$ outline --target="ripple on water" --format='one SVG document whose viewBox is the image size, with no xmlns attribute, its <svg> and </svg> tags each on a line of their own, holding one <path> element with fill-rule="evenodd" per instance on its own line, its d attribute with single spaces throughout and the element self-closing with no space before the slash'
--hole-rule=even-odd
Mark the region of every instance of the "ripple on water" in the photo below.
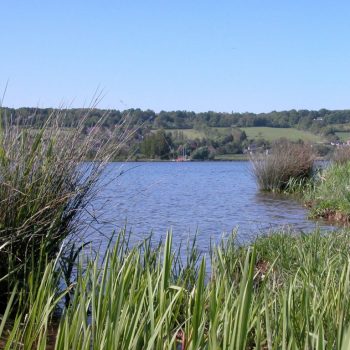
<svg viewBox="0 0 350 350">
<path fill-rule="evenodd" d="M 132 239 L 137 241 L 146 237 L 152 232 L 156 241 L 165 236 L 167 230 L 172 229 L 174 245 L 178 245 L 198 230 L 199 234 L 197 242 L 201 251 L 209 250 L 210 239 L 218 241 L 224 232 L 228 233 L 237 228 L 239 241 L 245 242 L 260 234 L 286 226 L 299 231 L 311 231 L 317 226 L 316 222 L 307 219 L 307 210 L 298 202 L 286 197 L 260 193 L 249 169 L 249 162 L 236 162 L 138 163 L 110 163 L 104 179 L 105 183 L 92 205 L 98 219 L 111 224 L 98 226 L 105 235 L 109 235 L 114 228 L 119 229 L 127 222 L 128 228 L 133 231 Z M 102 238 L 96 232 L 92 237 L 98 243 Z M 122 168 L 125 172 L 122 176 L 117 176 Z M 320 228 L 330 228 L 320 223 Z"/>
</svg>

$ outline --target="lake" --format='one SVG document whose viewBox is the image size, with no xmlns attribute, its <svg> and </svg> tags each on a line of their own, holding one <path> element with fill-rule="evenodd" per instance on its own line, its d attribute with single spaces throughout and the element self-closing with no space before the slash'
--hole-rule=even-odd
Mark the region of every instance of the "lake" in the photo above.
<svg viewBox="0 0 350 350">
<path fill-rule="evenodd" d="M 174 245 L 177 246 L 198 232 L 197 244 L 200 250 L 207 251 L 210 245 L 210 240 L 219 241 L 223 234 L 236 230 L 239 242 L 247 242 L 258 235 L 282 228 L 305 232 L 313 230 L 318 226 L 323 229 L 331 227 L 307 219 L 308 212 L 298 201 L 285 196 L 278 196 L 259 192 L 250 170 L 250 163 L 246 161 L 229 162 L 160 162 L 112 163 L 108 165 L 103 180 L 103 186 L 89 209 L 95 219 L 92 227 L 108 237 L 113 230 L 119 230 L 125 226 L 132 231 L 132 241 L 139 241 L 153 232 L 153 238 L 156 242 L 163 238 L 168 230 L 172 230 Z M 91 239 L 97 243 L 101 242 L 101 235 L 93 232 Z M 102 245 L 107 241 L 102 239 Z"/>
</svg>

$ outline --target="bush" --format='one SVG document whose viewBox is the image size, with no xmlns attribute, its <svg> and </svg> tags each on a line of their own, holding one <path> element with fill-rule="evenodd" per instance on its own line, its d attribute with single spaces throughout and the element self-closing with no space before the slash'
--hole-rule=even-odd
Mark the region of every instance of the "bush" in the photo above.
<svg viewBox="0 0 350 350">
<path fill-rule="evenodd" d="M 261 190 L 277 192 L 285 190 L 292 179 L 302 181 L 308 179 L 312 173 L 314 159 L 314 155 L 310 146 L 299 143 L 291 143 L 290 141 L 282 140 L 273 144 L 268 154 L 253 155 L 250 157 L 253 173 Z"/>
<path fill-rule="evenodd" d="M 78 221 L 86 205 L 96 192 L 99 178 L 107 163 L 118 149 L 118 145 L 112 146 L 113 137 L 103 140 L 99 136 L 99 123 L 83 136 L 83 126 L 87 115 L 82 117 L 77 128 L 65 129 L 59 126 L 64 112 L 54 112 L 41 128 L 35 128 L 14 126 L 0 113 L 0 282 L 0 292 L 3 296 L 12 289 L 15 282 L 25 286 L 31 269 L 39 270 L 41 258 L 47 261 L 55 257 L 63 240 L 68 236 L 72 237 L 78 228 Z M 6 298 L 2 298 L 2 302 L 6 302 Z M 87 163 L 89 157 L 92 161 Z"/>
<path fill-rule="evenodd" d="M 214 158 L 214 154 L 211 152 L 207 146 L 203 146 L 198 148 L 193 152 L 192 157 L 193 160 L 205 160 L 212 159 Z"/>
</svg>

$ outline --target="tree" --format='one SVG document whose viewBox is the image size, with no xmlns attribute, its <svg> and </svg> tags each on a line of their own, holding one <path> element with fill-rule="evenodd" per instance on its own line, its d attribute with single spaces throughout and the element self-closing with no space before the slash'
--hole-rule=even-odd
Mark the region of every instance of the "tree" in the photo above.
<svg viewBox="0 0 350 350">
<path fill-rule="evenodd" d="M 159 130 L 156 132 L 152 133 L 145 138 L 140 147 L 141 151 L 146 157 L 154 159 L 155 158 L 167 159 L 172 151 L 173 149 L 173 143 L 172 138 L 170 133 L 168 134 L 163 130 Z"/>
<path fill-rule="evenodd" d="M 195 150 L 192 155 L 192 159 L 197 160 L 204 160 L 213 159 L 214 157 L 214 155 L 210 152 L 208 147 L 206 146 L 202 147 L 200 147 Z"/>
</svg>

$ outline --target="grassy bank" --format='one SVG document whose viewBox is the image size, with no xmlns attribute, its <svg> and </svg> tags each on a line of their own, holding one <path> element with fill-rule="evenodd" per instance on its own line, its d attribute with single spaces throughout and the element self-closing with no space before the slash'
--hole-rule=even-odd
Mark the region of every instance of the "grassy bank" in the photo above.
<svg viewBox="0 0 350 350">
<path fill-rule="evenodd" d="M 105 255 L 101 269 L 99 259 L 91 259 L 89 252 L 79 258 L 75 280 L 60 290 L 57 286 L 61 271 L 56 260 L 48 264 L 39 284 L 31 284 L 30 296 L 27 301 L 27 313 L 16 308 L 15 317 L 10 318 L 13 299 L 9 301 L 7 309 L 0 326 L 1 346 L 10 349 L 52 348 L 59 349 L 282 349 L 346 349 L 349 344 L 350 300 L 350 237 L 347 232 L 326 234 L 314 233 L 307 235 L 294 235 L 279 233 L 260 238 L 250 246 L 238 247 L 232 237 L 212 250 L 210 274 L 206 274 L 206 259 L 199 259 L 196 251 L 192 249 L 185 264 L 181 263 L 177 254 L 173 252 L 171 234 L 162 249 L 152 249 L 148 241 L 131 250 L 127 250 L 122 234 L 118 238 L 117 244 Z M 64 309 L 64 296 L 70 294 L 70 304 Z M 61 314 L 58 319 L 53 318 L 54 312 Z M 30 278 L 36 278 L 34 270 Z"/>
<path fill-rule="evenodd" d="M 310 218 L 321 218 L 329 221 L 350 224 L 350 148 L 346 147 L 340 148 L 336 150 L 330 163 L 325 169 L 315 169 L 314 164 L 315 157 L 312 150 L 308 145 L 300 144 L 294 144 L 286 141 L 280 142 L 274 144 L 268 154 L 255 155 L 250 158 L 254 176 L 261 191 L 282 192 L 289 194 L 296 194 L 310 210 Z"/>
<path fill-rule="evenodd" d="M 350 223 L 350 148 L 346 147 L 340 148 L 336 150 L 330 163 L 325 169 L 315 169 L 314 164 L 315 157 L 312 150 L 308 145 L 302 144 L 296 144 L 285 141 L 281 141 L 274 144 L 268 154 L 255 155 L 250 158 L 254 176 L 261 191 L 282 192 L 289 194 L 296 194 L 309 209 L 311 218 L 321 218 L 333 222 Z"/>
<path fill-rule="evenodd" d="M 349 223 L 350 221 L 350 161 L 343 164 L 332 164 L 316 178 L 314 185 L 310 191 L 306 191 L 305 196 L 306 203 L 310 206 L 311 210 L 310 214 L 313 217 L 321 217 L 331 221 L 335 221 Z"/>
</svg>

